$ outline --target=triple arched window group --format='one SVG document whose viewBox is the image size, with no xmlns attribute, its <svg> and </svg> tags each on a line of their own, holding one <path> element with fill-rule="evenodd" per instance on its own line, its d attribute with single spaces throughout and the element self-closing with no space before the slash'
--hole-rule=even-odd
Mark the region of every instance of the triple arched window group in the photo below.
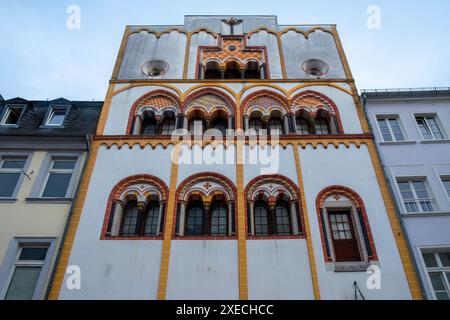
<svg viewBox="0 0 450 320">
<path fill-rule="evenodd" d="M 348 262 L 376 260 L 377 255 L 370 226 L 363 202 L 355 192 L 345 187 L 334 186 L 324 189 L 317 197 L 316 204 L 319 226 L 322 237 L 325 258 L 326 262 Z M 303 236 L 303 229 L 301 211 L 296 188 L 286 177 L 282 180 L 259 177 L 250 182 L 245 192 L 247 213 L 248 236 L 257 238 Z M 194 184 L 198 182 L 197 177 L 189 177 L 186 181 L 184 190 L 176 193 L 180 195 L 176 208 L 176 221 L 174 235 L 180 237 L 234 237 L 236 233 L 234 187 L 227 186 L 228 182 L 225 177 L 215 180 L 217 190 L 210 195 L 202 194 Z M 111 202 L 107 210 L 103 238 L 117 237 L 127 239 L 162 236 L 166 206 L 167 191 L 159 191 L 150 184 L 141 183 L 130 186 L 120 193 L 113 190 L 110 197 Z M 206 186 L 211 185 L 207 179 L 199 182 Z M 192 186 L 196 191 L 191 193 Z"/>
</svg>

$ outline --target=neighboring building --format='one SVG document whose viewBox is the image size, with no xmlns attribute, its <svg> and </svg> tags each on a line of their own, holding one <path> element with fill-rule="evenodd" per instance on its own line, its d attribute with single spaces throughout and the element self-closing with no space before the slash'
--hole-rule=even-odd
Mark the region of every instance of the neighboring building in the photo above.
<svg viewBox="0 0 450 320">
<path fill-rule="evenodd" d="M 356 293 L 368 299 L 402 299 L 421 298 L 420 289 L 409 254 L 349 67 L 334 25 L 306 26 L 279 26 L 275 16 L 186 16 L 184 26 L 127 26 L 125 31 L 86 169 L 50 295 L 51 299 L 353 299 Z M 257 141 L 256 128 L 282 133 L 279 141 L 270 140 L 274 151 L 269 163 L 255 160 L 254 154 L 267 152 L 264 141 Z M 230 140 L 226 144 L 217 137 L 214 142 L 202 140 L 201 134 L 208 128 L 216 129 L 215 134 L 225 133 Z M 170 139 L 175 129 L 185 129 L 183 137 L 195 140 L 180 142 Z M 221 155 L 227 155 L 225 164 L 209 161 L 208 155 L 222 161 Z M 244 140 L 239 137 L 243 128 L 248 132 Z M 367 267 L 376 273 L 367 274 Z"/>
<path fill-rule="evenodd" d="M 20 98 L 0 101 L 0 299 L 44 299 L 48 285 L 74 199 L 89 151 L 91 137 L 96 127 L 103 102 L 89 102 L 69 101 L 62 98 L 50 101 L 30 101 Z"/>
<path fill-rule="evenodd" d="M 450 130 L 450 88 L 423 88 L 419 89 L 367 90 L 361 91 L 368 118 L 371 124 L 388 180 L 397 203 L 397 207 L 405 228 L 426 295 L 427 299 L 450 299 Z"/>
</svg>

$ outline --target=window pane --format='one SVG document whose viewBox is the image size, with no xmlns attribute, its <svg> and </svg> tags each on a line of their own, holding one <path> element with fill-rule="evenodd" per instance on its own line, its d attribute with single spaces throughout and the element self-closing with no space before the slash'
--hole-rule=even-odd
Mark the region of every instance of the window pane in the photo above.
<svg viewBox="0 0 450 320">
<path fill-rule="evenodd" d="M 450 196 L 450 179 L 447 179 L 443 180 L 443 183 L 448 195 Z"/>
<path fill-rule="evenodd" d="M 436 261 L 434 253 L 424 253 L 423 256 L 425 263 L 427 267 L 427 268 L 431 268 L 436 267 L 438 266 L 437 261 Z"/>
<path fill-rule="evenodd" d="M 45 260 L 46 254 L 48 249 L 46 248 L 45 248 L 44 248 L 24 247 L 26 248 L 22 248 L 20 255 L 18 259 L 21 260 L 35 260 L 33 261 L 41 260 Z"/>
<path fill-rule="evenodd" d="M 296 126 L 297 132 L 298 134 L 307 135 L 310 133 L 308 120 L 305 119 L 300 117 L 297 117 L 296 120 Z"/>
<path fill-rule="evenodd" d="M 406 200 L 407 199 L 414 199 L 414 196 L 410 188 L 410 186 L 408 182 L 398 182 L 398 185 L 401 192 L 402 198 Z"/>
<path fill-rule="evenodd" d="M 442 134 L 435 118 L 427 118 L 427 122 L 431 130 L 434 135 L 435 139 L 443 139 L 443 135 Z"/>
<path fill-rule="evenodd" d="M 420 117 L 419 116 L 416 120 L 422 135 L 425 140 L 432 140 L 432 137 L 429 129 L 426 123 L 424 118 Z"/>
<path fill-rule="evenodd" d="M 71 179 L 72 174 L 70 173 L 51 173 L 49 176 L 47 183 L 42 196 L 45 197 L 65 197 L 67 192 L 68 187 Z"/>
<path fill-rule="evenodd" d="M 15 269 L 4 300 L 28 300 L 32 299 L 39 277 L 41 271 L 41 267 L 37 266 L 17 266 Z"/>
<path fill-rule="evenodd" d="M 227 215 L 226 204 L 221 202 L 213 204 L 212 208 L 213 207 L 211 215 L 211 235 L 214 236 L 226 236 L 227 222 Z"/>
<path fill-rule="evenodd" d="M 391 134 L 387 125 L 387 123 L 385 119 L 378 119 L 378 123 L 383 137 L 383 140 L 389 142 L 389 141 L 393 141 Z"/>
<path fill-rule="evenodd" d="M 21 114 L 23 110 L 23 108 L 9 108 L 7 112 L 7 116 L 5 120 L 4 124 L 14 125 L 17 124 Z"/>
<path fill-rule="evenodd" d="M 291 228 L 289 218 L 288 208 L 288 204 L 286 202 L 282 201 L 278 201 L 275 208 L 276 222 L 277 226 L 276 227 L 277 235 L 281 236 L 284 235 L 291 235 Z"/>
<path fill-rule="evenodd" d="M 26 159 L 12 159 L 8 160 L 4 160 L 3 165 L 2 163 L 2 168 L 9 169 L 20 169 L 24 168 L 26 161 Z"/>
<path fill-rule="evenodd" d="M 199 205 L 194 205 L 189 209 L 188 213 L 186 229 L 186 235 L 203 235 L 203 218 L 204 216 L 203 207 Z"/>
<path fill-rule="evenodd" d="M 54 110 L 51 115 L 48 121 L 48 124 L 51 125 L 60 125 L 63 123 L 66 111 L 64 110 Z"/>
<path fill-rule="evenodd" d="M 54 160 L 52 168 L 55 169 L 74 169 L 76 162 L 76 160 Z"/>
<path fill-rule="evenodd" d="M 314 121 L 315 128 L 316 130 L 316 134 L 329 134 L 329 131 L 327 123 L 324 119 L 318 118 Z"/>
<path fill-rule="evenodd" d="M 127 204 L 124 211 L 124 216 L 121 235 L 124 236 L 133 236 L 138 234 L 137 223 L 138 225 L 139 211 L 136 200 L 128 203 Z"/>
<path fill-rule="evenodd" d="M 0 197 L 11 197 L 13 194 L 15 188 L 20 177 L 21 173 L 0 173 Z"/>
<path fill-rule="evenodd" d="M 150 205 L 148 209 L 145 225 L 144 235 L 147 236 L 154 236 L 158 235 L 159 231 L 157 228 L 159 220 L 159 203 L 156 202 L 151 204 Z"/>
<path fill-rule="evenodd" d="M 389 123 L 390 125 L 396 141 L 403 141 L 404 139 L 403 134 L 400 127 L 397 119 L 389 119 Z"/>
<path fill-rule="evenodd" d="M 443 267 L 450 267 L 450 252 L 442 252 L 444 253 L 439 253 L 439 258 L 440 256 L 441 263 Z"/>
<path fill-rule="evenodd" d="M 255 231 L 255 235 L 260 236 L 267 236 L 269 235 L 268 224 L 268 214 L 266 206 L 264 202 L 260 201 L 254 204 L 254 217 Z"/>
</svg>

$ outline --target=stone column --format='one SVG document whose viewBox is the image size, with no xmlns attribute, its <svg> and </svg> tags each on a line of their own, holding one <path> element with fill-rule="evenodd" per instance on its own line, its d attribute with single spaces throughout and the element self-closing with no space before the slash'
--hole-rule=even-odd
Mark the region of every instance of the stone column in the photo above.
<svg viewBox="0 0 450 320">
<path fill-rule="evenodd" d="M 255 234 L 254 214 L 254 204 L 252 200 L 250 203 L 249 201 L 249 207 L 250 205 L 249 212 L 250 210 L 249 215 L 250 231 L 250 235 L 254 236 Z"/>
<path fill-rule="evenodd" d="M 289 124 L 288 121 L 289 121 L 288 117 L 289 117 L 288 115 L 284 115 L 283 118 L 284 130 L 284 134 L 289 134 L 290 132 L 289 128 Z"/>
<path fill-rule="evenodd" d="M 230 201 L 228 203 L 228 235 L 231 236 L 232 234 L 232 217 L 233 211 L 232 209 L 233 203 L 234 202 Z"/>
<path fill-rule="evenodd" d="M 120 234 L 120 230 L 124 208 L 122 201 L 116 201 L 115 203 L 115 207 L 113 220 L 111 230 L 111 236 L 119 236 Z"/>
<path fill-rule="evenodd" d="M 161 226 L 163 214 L 164 202 L 160 201 L 159 204 L 159 213 L 157 227 L 156 231 L 156 235 L 159 236 L 161 234 L 160 229 L 161 231 Z"/>
<path fill-rule="evenodd" d="M 185 202 L 180 202 L 180 206 L 179 223 L 179 236 L 184 236 L 185 228 L 185 217 L 186 213 L 185 212 Z"/>
<path fill-rule="evenodd" d="M 292 227 L 292 231 L 293 235 L 299 235 L 298 218 L 296 211 L 296 208 L 295 201 L 291 201 L 290 204 L 290 211 Z"/>
<path fill-rule="evenodd" d="M 244 115 L 244 132 L 248 131 L 249 129 L 249 117 L 248 115 Z"/>
</svg>

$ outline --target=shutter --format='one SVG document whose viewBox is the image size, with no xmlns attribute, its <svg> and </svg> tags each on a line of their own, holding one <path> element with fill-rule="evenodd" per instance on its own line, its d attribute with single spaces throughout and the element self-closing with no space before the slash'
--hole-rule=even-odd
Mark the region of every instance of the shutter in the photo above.
<svg viewBox="0 0 450 320">
<path fill-rule="evenodd" d="M 111 231 L 114 218 L 115 210 L 117 203 L 115 202 L 113 202 L 111 208 L 111 212 L 109 217 L 108 226 L 107 224 L 106 236 L 110 236 L 111 235 Z"/>
<path fill-rule="evenodd" d="M 297 218 L 297 223 L 298 227 L 299 235 L 303 235 L 303 229 L 301 217 L 300 212 L 299 206 L 299 202 L 297 200 L 295 203 L 296 216 Z"/>
<path fill-rule="evenodd" d="M 322 226 L 322 230 L 325 242 L 326 251 L 327 255 L 327 258 L 331 258 L 331 256 L 329 244 L 326 228 L 326 226 L 324 218 L 323 210 L 321 207 L 320 212 L 320 217 Z"/>
<path fill-rule="evenodd" d="M 177 203 L 176 213 L 176 217 L 175 234 L 178 235 L 179 235 L 179 231 L 180 227 L 179 225 L 180 221 L 180 203 Z M 170 214 L 169 212 L 168 214 Z"/>
<path fill-rule="evenodd" d="M 161 220 L 160 226 L 160 230 L 158 230 L 159 234 L 163 234 L 162 233 L 164 229 L 165 215 L 166 203 L 164 203 L 166 202 L 162 203 Z"/>
<path fill-rule="evenodd" d="M 250 214 L 250 202 L 248 202 L 246 203 L 247 215 L 247 231 L 249 235 L 251 232 L 251 227 L 250 223 L 251 219 Z"/>
<path fill-rule="evenodd" d="M 368 233 L 363 216 L 363 214 L 360 208 L 357 208 L 357 211 L 360 224 L 363 235 L 363 236 L 367 251 L 369 257 L 372 257 L 373 255 L 372 249 L 370 243 L 369 236 L 368 238 Z"/>
</svg>

